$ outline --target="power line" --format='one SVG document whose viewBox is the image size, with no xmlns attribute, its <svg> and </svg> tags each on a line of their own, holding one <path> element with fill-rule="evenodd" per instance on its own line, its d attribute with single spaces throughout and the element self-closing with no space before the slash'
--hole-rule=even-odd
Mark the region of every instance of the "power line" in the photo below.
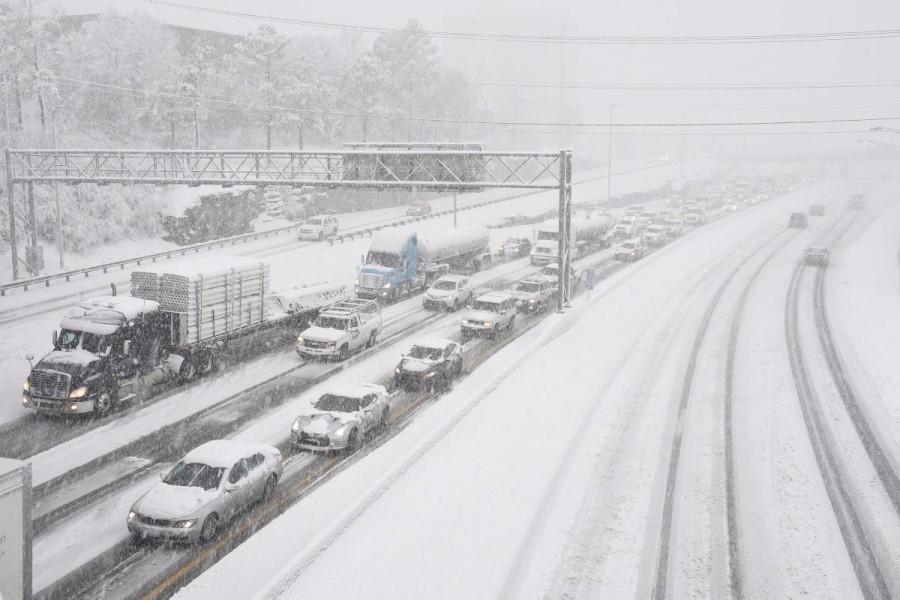
<svg viewBox="0 0 900 600">
<path fill-rule="evenodd" d="M 436 117 L 416 117 L 376 113 L 362 113 L 271 105 L 261 105 L 225 99 L 202 97 L 159 91 L 139 89 L 55 75 L 50 75 L 52 79 L 108 90 L 112 90 L 141 95 L 163 97 L 240 107 L 261 111 L 273 111 L 326 116 L 380 119 L 435 123 L 511 126 L 581 128 L 607 128 L 622 129 L 630 127 L 637 128 L 687 128 L 710 127 L 743 127 L 855 123 L 889 121 L 899 121 L 900 116 L 892 115 L 887 116 L 826 119 L 809 119 L 750 121 L 678 122 L 623 122 L 619 123 L 597 122 L 559 122 L 470 119 L 456 119 Z"/>
<path fill-rule="evenodd" d="M 805 82 L 783 83 L 738 83 L 716 84 L 636 84 L 609 82 L 575 82 L 564 84 L 557 82 L 475 81 L 475 85 L 487 87 L 514 87 L 548 89 L 554 89 L 562 87 L 569 89 L 624 90 L 697 91 L 738 90 L 786 90 L 809 89 L 846 89 L 869 88 L 900 87 L 900 81 L 852 82 Z"/>
<path fill-rule="evenodd" d="M 513 43 L 604 45 L 703 45 L 820 42 L 862 40 L 892 39 L 900 37 L 900 29 L 841 31 L 831 32 L 741 35 L 649 36 L 632 36 L 564 35 L 487 33 L 431 30 L 423 31 L 422 35 L 435 38 Z M 140 0 L 146 3 L 217 15 L 315 28 L 378 34 L 405 32 L 404 29 L 375 26 L 369 26 L 317 21 L 206 7 L 165 0 Z"/>
</svg>

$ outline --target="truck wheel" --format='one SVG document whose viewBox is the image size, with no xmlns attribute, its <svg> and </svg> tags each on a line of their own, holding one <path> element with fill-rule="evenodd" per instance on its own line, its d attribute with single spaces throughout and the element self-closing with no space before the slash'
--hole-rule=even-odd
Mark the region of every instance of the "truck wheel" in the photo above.
<svg viewBox="0 0 900 600">
<path fill-rule="evenodd" d="M 179 369 L 178 377 L 182 383 L 188 382 L 194 379 L 196 375 L 196 366 L 192 356 L 185 356 Z"/>
<path fill-rule="evenodd" d="M 343 361 L 350 357 L 350 353 L 349 344 L 345 344 L 340 347 L 339 356 L 340 360 Z"/>
<path fill-rule="evenodd" d="M 213 351 L 207 350 L 203 350 L 197 357 L 197 364 L 196 369 L 200 376 L 206 376 L 214 373 L 217 369 L 217 365 Z"/>
<path fill-rule="evenodd" d="M 366 347 L 370 348 L 374 347 L 376 343 L 377 333 L 376 331 L 372 331 L 367 342 Z"/>
<path fill-rule="evenodd" d="M 110 413 L 113 407 L 113 400 L 112 395 L 107 391 L 100 393 L 95 401 L 94 410 L 96 417 L 100 418 L 104 417 Z"/>
</svg>

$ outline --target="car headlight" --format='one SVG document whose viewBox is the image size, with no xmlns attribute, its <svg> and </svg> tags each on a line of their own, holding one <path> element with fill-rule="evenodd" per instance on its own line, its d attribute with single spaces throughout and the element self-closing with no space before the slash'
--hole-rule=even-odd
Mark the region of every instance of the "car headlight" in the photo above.
<svg viewBox="0 0 900 600">
<path fill-rule="evenodd" d="M 70 399 L 77 399 L 85 397 L 88 393 L 88 386 L 82 386 L 77 388 L 70 393 L 69 396 Z"/>
<path fill-rule="evenodd" d="M 347 433 L 349 429 L 347 425 L 345 425 L 340 428 L 334 431 L 333 435 L 337 437 L 342 437 Z"/>
<path fill-rule="evenodd" d="M 25 392 L 29 392 L 31 387 L 30 380 L 26 379 L 23 385 L 23 388 Z"/>
<path fill-rule="evenodd" d="M 303 345 L 304 343 L 304 339 L 302 336 L 298 336 L 297 340 L 297 344 L 299 345 Z"/>
<path fill-rule="evenodd" d="M 197 523 L 197 519 L 192 519 L 188 520 L 176 521 L 173 527 L 183 529 L 188 529 L 192 527 Z"/>
<path fill-rule="evenodd" d="M 400 367 L 396 367 L 398 368 L 395 368 L 395 374 L 399 375 L 400 373 L 401 375 L 401 371 Z"/>
<path fill-rule="evenodd" d="M 435 376 L 436 373 L 434 371 L 427 373 L 425 376 L 426 379 L 429 379 Z"/>
<path fill-rule="evenodd" d="M 134 521 L 138 518 L 138 514 L 134 511 L 130 511 L 128 514 L 127 521 L 130 523 Z"/>
<path fill-rule="evenodd" d="M 298 432 L 300 429 L 300 422 L 299 420 L 295 420 L 292 425 L 291 430 L 294 432 Z"/>
<path fill-rule="evenodd" d="M 484 321 L 483 324 L 486 327 L 490 327 L 493 325 L 492 321 Z"/>
<path fill-rule="evenodd" d="M 384 290 L 385 289 L 389 289 L 391 286 L 391 284 L 392 283 L 388 282 L 383 285 Z"/>
</svg>

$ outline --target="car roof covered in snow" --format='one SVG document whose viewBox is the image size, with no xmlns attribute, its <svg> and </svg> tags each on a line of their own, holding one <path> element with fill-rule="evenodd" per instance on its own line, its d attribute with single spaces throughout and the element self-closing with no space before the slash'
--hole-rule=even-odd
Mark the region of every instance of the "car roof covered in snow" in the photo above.
<svg viewBox="0 0 900 600">
<path fill-rule="evenodd" d="M 330 394 L 336 396 L 352 398 L 361 398 L 366 395 L 374 393 L 387 393 L 386 389 L 383 385 L 372 383 L 358 383 L 354 384 L 347 384 L 337 385 L 333 387 L 329 387 L 322 395 Z"/>
<path fill-rule="evenodd" d="M 453 274 L 446 274 L 434 281 L 444 281 L 459 282 L 467 277 L 463 275 Z"/>
<path fill-rule="evenodd" d="M 432 337 L 428 338 L 418 339 L 413 344 L 413 346 L 418 346 L 433 349 L 442 349 L 451 344 L 455 344 L 458 343 L 446 338 Z"/>
<path fill-rule="evenodd" d="M 187 453 L 182 460 L 185 463 L 201 463 L 213 467 L 230 468 L 239 460 L 257 453 L 266 453 L 270 454 L 277 449 L 269 445 L 260 443 L 244 442 L 233 440 L 212 440 L 201 445 Z"/>
<path fill-rule="evenodd" d="M 511 298 L 507 293 L 496 291 L 492 291 L 484 294 L 475 299 L 477 301 L 492 302 L 498 303 L 506 300 L 510 300 Z"/>
</svg>

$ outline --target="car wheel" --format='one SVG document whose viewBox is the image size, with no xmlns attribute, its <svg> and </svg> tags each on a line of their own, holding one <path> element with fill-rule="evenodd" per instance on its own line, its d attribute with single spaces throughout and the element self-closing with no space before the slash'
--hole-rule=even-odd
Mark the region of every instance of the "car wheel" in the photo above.
<svg viewBox="0 0 900 600">
<path fill-rule="evenodd" d="M 349 344 L 345 344 L 341 346 L 339 353 L 339 359 L 342 361 L 349 359 L 350 353 Z"/>
<path fill-rule="evenodd" d="M 348 437 L 347 452 L 352 454 L 359 450 L 361 443 L 357 429 L 353 429 L 350 433 Z"/>
<path fill-rule="evenodd" d="M 216 513 L 212 513 L 204 520 L 200 535 L 200 542 L 206 543 L 212 540 L 216 535 L 218 528 L 218 516 Z"/>
<path fill-rule="evenodd" d="M 275 474 L 271 474 L 267 480 L 264 488 L 262 494 L 261 501 L 264 502 L 271 500 L 274 495 L 277 483 L 277 477 Z"/>
<path fill-rule="evenodd" d="M 324 232 L 319 232 L 317 237 L 318 241 L 322 241 L 324 238 Z"/>
<path fill-rule="evenodd" d="M 370 348 L 374 347 L 376 343 L 377 333 L 376 331 L 372 331 L 368 339 L 366 347 Z"/>
<path fill-rule="evenodd" d="M 461 374 L 463 370 L 463 362 L 461 358 L 456 364 L 455 368 L 454 373 L 457 376 L 461 375 Z"/>
<path fill-rule="evenodd" d="M 94 410 L 96 417 L 100 418 L 104 417 L 110 413 L 113 407 L 113 402 L 112 395 L 107 391 L 100 393 L 95 401 Z"/>
</svg>

